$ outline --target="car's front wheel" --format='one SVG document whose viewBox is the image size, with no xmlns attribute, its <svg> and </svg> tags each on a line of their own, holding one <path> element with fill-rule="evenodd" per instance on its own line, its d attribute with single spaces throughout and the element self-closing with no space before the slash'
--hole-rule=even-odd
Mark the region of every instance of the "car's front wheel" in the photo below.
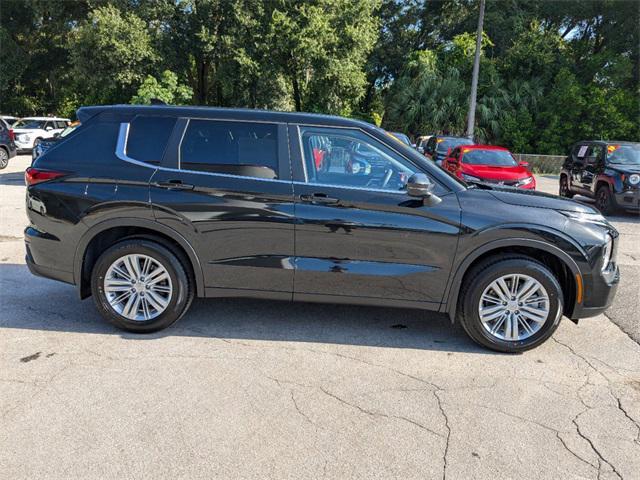
<svg viewBox="0 0 640 480">
<path fill-rule="evenodd" d="M 571 198 L 575 195 L 570 190 L 567 177 L 564 174 L 560 179 L 559 192 L 559 196 L 567 198 Z"/>
<path fill-rule="evenodd" d="M 465 278 L 461 292 L 460 309 L 462 326 L 471 338 L 480 345 L 497 351 L 513 353 L 525 351 L 537 347 L 549 338 L 558 327 L 563 311 L 563 292 L 558 280 L 547 266 L 527 256 L 501 255 L 478 264 Z"/>
<path fill-rule="evenodd" d="M 170 326 L 185 314 L 194 296 L 193 286 L 185 266 L 175 254 L 161 244 L 144 239 L 129 239 L 120 242 L 107 249 L 98 259 L 93 269 L 91 283 L 92 292 L 96 305 L 102 316 L 121 329 L 139 333 L 153 332 Z"/>
<path fill-rule="evenodd" d="M 614 214 L 617 210 L 617 206 L 614 199 L 610 189 L 608 185 L 601 185 L 596 192 L 596 207 L 600 210 L 602 214 L 607 215 Z"/>
</svg>

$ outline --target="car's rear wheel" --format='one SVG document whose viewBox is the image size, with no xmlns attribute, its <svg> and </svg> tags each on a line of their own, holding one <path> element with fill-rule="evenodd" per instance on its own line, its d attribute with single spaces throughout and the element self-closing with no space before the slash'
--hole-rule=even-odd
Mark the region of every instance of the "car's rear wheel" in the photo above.
<svg viewBox="0 0 640 480">
<path fill-rule="evenodd" d="M 8 164 L 9 160 L 9 156 L 7 151 L 4 147 L 0 147 L 0 170 L 6 168 Z"/>
<path fill-rule="evenodd" d="M 142 333 L 153 332 L 170 326 L 184 315 L 192 300 L 194 294 L 187 270 L 178 257 L 167 248 L 157 243 L 144 239 L 129 239 L 118 243 L 106 250 L 98 259 L 93 269 L 91 283 L 92 293 L 98 309 L 104 317 L 119 328 L 133 332 Z"/>
<path fill-rule="evenodd" d="M 617 210 L 617 206 L 614 199 L 610 189 L 608 185 L 601 185 L 596 192 L 596 206 L 603 214 L 608 215 L 614 214 Z"/>
<path fill-rule="evenodd" d="M 562 289 L 557 279 L 547 266 L 527 256 L 509 256 L 503 255 L 489 259 L 476 266 L 466 277 L 462 288 L 460 304 L 462 326 L 471 338 L 480 345 L 497 351 L 513 353 L 525 351 L 536 347 L 548 339 L 558 327 L 563 311 L 563 296 Z"/>
<path fill-rule="evenodd" d="M 575 195 L 570 191 L 567 177 L 564 175 L 560 177 L 559 193 L 560 197 L 571 198 Z"/>
</svg>

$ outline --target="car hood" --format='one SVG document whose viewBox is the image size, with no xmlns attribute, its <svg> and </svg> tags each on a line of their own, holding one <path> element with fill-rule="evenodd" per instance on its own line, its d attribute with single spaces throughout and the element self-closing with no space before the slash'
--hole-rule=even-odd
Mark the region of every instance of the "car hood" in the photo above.
<svg viewBox="0 0 640 480">
<path fill-rule="evenodd" d="M 531 174 L 525 167 L 519 166 L 502 166 L 476 165 L 466 164 L 462 163 L 462 172 L 471 175 L 484 179 L 499 180 L 515 180 L 531 176 Z"/>
<path fill-rule="evenodd" d="M 640 174 L 640 165 L 633 165 L 615 164 L 611 163 L 607 165 L 607 167 L 618 172 L 622 173 L 626 173 L 633 174 L 633 173 Z"/>
<path fill-rule="evenodd" d="M 553 195 L 531 190 L 525 190 L 510 188 L 489 187 L 489 193 L 497 199 L 505 203 L 512 205 L 551 209 L 587 213 L 599 213 L 593 207 Z"/>
</svg>

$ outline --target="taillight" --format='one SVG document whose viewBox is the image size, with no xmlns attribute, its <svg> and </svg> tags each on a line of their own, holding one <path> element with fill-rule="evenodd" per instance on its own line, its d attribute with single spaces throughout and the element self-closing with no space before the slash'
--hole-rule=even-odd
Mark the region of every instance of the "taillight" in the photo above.
<svg viewBox="0 0 640 480">
<path fill-rule="evenodd" d="M 15 141 L 15 131 L 14 133 L 13 129 L 9 129 L 9 133 L 8 131 L 10 141 Z"/>
<path fill-rule="evenodd" d="M 28 187 L 42 182 L 55 179 L 66 175 L 66 172 L 47 170 L 40 169 L 32 167 L 30 167 L 25 170 L 25 181 Z"/>
</svg>

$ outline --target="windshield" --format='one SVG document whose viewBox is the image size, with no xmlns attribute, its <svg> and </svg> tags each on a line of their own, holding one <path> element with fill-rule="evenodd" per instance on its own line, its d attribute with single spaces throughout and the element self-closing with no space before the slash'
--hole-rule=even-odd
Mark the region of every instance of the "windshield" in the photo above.
<svg viewBox="0 0 640 480">
<path fill-rule="evenodd" d="M 461 145 L 470 145 L 474 143 L 473 141 L 467 138 L 457 138 L 445 137 L 437 140 L 437 144 L 436 151 L 439 153 L 447 153 L 449 148 L 453 149 L 454 148 Z"/>
<path fill-rule="evenodd" d="M 410 140 L 407 135 L 397 132 L 392 132 L 393 137 L 394 136 L 402 142 L 410 146 L 411 144 Z"/>
<path fill-rule="evenodd" d="M 76 125 L 72 125 L 66 128 L 60 133 L 59 137 L 63 138 L 64 137 L 65 137 L 74 131 L 80 124 L 74 124 Z"/>
<path fill-rule="evenodd" d="M 633 144 L 617 145 L 613 144 L 607 146 L 607 161 L 610 163 L 632 165 L 640 165 L 640 144 Z"/>
<path fill-rule="evenodd" d="M 501 150 L 479 150 L 471 149 L 467 152 L 465 152 L 461 162 L 472 165 L 504 166 L 510 167 L 517 166 L 517 163 L 509 151 Z"/>
<path fill-rule="evenodd" d="M 13 129 L 41 129 L 44 127 L 45 121 L 41 120 L 22 119 L 17 121 L 13 125 Z"/>
</svg>

